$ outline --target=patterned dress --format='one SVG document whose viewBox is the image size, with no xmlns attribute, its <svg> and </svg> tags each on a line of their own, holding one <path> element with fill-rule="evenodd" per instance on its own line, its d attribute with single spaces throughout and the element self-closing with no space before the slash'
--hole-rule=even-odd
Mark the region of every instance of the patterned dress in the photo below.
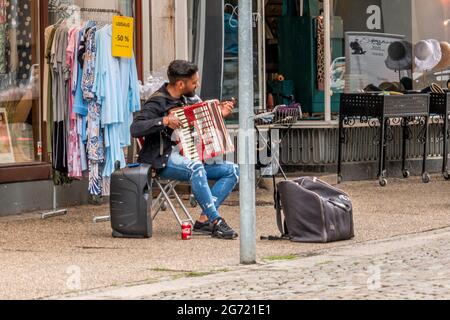
<svg viewBox="0 0 450 320">
<path fill-rule="evenodd" d="M 69 79 L 68 86 L 69 84 L 69 125 L 68 148 L 68 176 L 71 178 L 78 179 L 82 179 L 81 162 L 81 158 L 77 128 L 77 115 L 73 112 L 74 96 L 74 91 L 72 79 Z M 74 70 L 78 67 L 78 63 L 75 57 L 76 50 L 75 49 L 78 43 L 78 39 L 80 30 L 74 28 L 69 31 L 69 44 L 67 48 L 67 63 L 71 71 L 71 75 L 75 76 Z"/>
<path fill-rule="evenodd" d="M 103 165 L 105 157 L 103 131 L 101 127 L 101 106 L 97 102 L 97 100 L 92 90 L 94 84 L 95 78 L 96 41 L 95 43 L 96 26 L 94 26 L 86 33 L 86 50 L 84 56 L 84 63 L 82 83 L 83 96 L 88 102 L 88 116 L 87 123 L 88 127 L 87 132 L 87 153 L 89 168 L 89 191 L 91 195 L 97 196 L 101 196 L 103 192 L 103 181 L 102 177 Z"/>
</svg>

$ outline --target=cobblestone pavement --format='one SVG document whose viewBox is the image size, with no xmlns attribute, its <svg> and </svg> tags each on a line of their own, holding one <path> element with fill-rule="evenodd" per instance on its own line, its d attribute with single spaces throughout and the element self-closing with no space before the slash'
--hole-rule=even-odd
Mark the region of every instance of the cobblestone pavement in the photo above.
<svg viewBox="0 0 450 320">
<path fill-rule="evenodd" d="M 155 299 L 174 300 L 185 299 L 216 300 L 254 299 L 258 300 L 333 299 L 450 299 L 450 229 L 443 229 L 424 233 L 398 237 L 387 240 L 375 241 L 362 244 L 354 244 L 342 248 L 324 251 L 312 256 L 299 257 L 294 260 L 285 260 L 238 268 L 232 271 L 199 277 L 192 277 L 133 287 L 116 289 L 112 291 L 94 293 L 75 299 Z"/>
</svg>

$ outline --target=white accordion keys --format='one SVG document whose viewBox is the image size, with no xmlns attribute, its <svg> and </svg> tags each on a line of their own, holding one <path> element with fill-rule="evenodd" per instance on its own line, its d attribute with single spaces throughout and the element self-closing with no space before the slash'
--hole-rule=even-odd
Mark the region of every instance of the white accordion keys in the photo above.
<svg viewBox="0 0 450 320">
<path fill-rule="evenodd" d="M 222 156 L 227 153 L 234 152 L 234 147 L 224 122 L 218 100 L 211 100 L 205 102 L 173 110 L 172 113 L 179 119 L 182 124 L 181 128 L 175 131 L 179 148 L 182 155 L 187 158 L 194 161 L 204 161 Z"/>
</svg>

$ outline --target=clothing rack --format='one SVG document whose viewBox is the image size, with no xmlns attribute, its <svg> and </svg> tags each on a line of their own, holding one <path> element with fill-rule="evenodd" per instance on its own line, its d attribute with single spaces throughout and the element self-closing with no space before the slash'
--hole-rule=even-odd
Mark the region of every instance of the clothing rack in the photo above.
<svg viewBox="0 0 450 320">
<path fill-rule="evenodd" d="M 67 14 L 69 16 L 76 12 L 85 13 L 107 13 L 116 14 L 122 16 L 122 13 L 118 10 L 114 9 L 94 8 L 90 8 L 80 7 L 72 5 L 69 6 L 65 5 L 60 5 L 52 7 L 49 8 L 49 12 L 56 13 L 63 12 Z"/>
<path fill-rule="evenodd" d="M 54 13 L 60 13 L 63 18 L 67 18 L 71 16 L 76 12 L 85 13 L 109 13 L 113 14 L 122 15 L 120 11 L 114 9 L 94 8 L 89 8 L 79 7 L 71 5 L 61 5 L 55 6 L 50 4 L 49 12 Z M 56 186 L 53 186 L 53 207 L 51 211 L 47 212 L 41 212 L 41 218 L 46 219 L 69 214 L 68 213 L 68 209 L 58 209 L 57 196 L 57 190 Z"/>
<path fill-rule="evenodd" d="M 114 13 L 119 15 L 123 15 L 122 14 L 119 10 L 114 9 L 110 9 L 94 8 L 80 8 L 75 11 L 86 12 L 103 13 Z"/>
</svg>

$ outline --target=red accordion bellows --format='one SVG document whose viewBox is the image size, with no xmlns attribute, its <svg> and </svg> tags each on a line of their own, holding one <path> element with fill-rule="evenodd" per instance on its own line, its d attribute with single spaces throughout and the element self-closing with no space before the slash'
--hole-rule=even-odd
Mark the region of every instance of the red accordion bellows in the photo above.
<svg viewBox="0 0 450 320">
<path fill-rule="evenodd" d="M 171 113 L 175 115 L 182 123 L 182 128 L 175 131 L 179 148 L 182 155 L 191 160 L 198 161 L 206 161 L 235 151 L 234 147 L 222 116 L 220 105 L 218 100 L 209 100 L 201 103 L 172 110 Z"/>
</svg>

